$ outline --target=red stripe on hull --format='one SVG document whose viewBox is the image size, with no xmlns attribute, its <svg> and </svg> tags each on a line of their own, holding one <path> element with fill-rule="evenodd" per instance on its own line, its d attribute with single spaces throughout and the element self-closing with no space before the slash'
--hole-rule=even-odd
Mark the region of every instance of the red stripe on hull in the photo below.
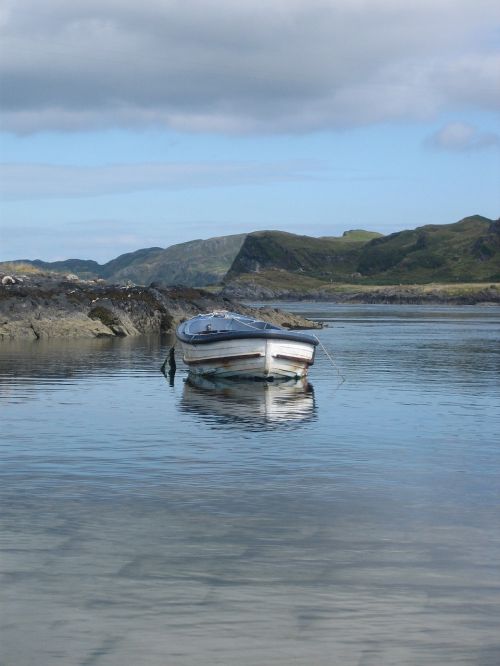
<svg viewBox="0 0 500 666">
<path fill-rule="evenodd" d="M 200 359 L 192 360 L 188 360 L 184 357 L 184 362 L 189 365 L 196 365 L 208 363 L 219 363 L 224 364 L 235 360 L 239 360 L 263 357 L 263 354 L 259 353 L 254 353 L 250 354 L 246 354 L 236 355 L 224 357 L 216 357 Z"/>
</svg>

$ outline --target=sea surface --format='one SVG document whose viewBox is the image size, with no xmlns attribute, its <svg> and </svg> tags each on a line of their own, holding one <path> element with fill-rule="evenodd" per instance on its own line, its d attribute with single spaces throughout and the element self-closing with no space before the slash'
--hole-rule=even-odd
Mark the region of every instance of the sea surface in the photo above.
<svg viewBox="0 0 500 666">
<path fill-rule="evenodd" d="M 285 306 L 328 324 L 317 334 L 330 357 L 320 347 L 307 384 L 189 382 L 181 360 L 173 381 L 159 372 L 172 340 L 154 338 L 0 344 L 0 666 L 315 666 L 500 665 L 500 307 L 363 306 L 299 303 Z"/>
</svg>

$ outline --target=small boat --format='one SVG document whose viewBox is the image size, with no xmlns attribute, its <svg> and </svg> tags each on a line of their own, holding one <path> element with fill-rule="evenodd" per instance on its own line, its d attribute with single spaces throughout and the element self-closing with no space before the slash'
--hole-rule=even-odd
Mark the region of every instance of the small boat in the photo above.
<svg viewBox="0 0 500 666">
<path fill-rule="evenodd" d="M 236 313 L 221 311 L 197 316 L 179 325 L 176 332 L 183 354 L 183 359 L 190 371 L 195 374 L 225 377 L 248 377 L 267 380 L 304 377 L 313 363 L 318 339 L 314 336 L 303 332 L 293 331 L 256 319 Z"/>
</svg>

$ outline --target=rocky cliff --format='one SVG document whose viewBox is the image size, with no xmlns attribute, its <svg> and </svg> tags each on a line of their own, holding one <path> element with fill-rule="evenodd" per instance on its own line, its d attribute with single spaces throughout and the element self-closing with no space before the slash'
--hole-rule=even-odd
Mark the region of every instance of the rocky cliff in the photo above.
<svg viewBox="0 0 500 666">
<path fill-rule="evenodd" d="M 178 322 L 202 312 L 224 309 L 246 313 L 290 328 L 315 328 L 316 324 L 291 314 L 268 308 L 258 310 L 244 306 L 227 297 L 216 296 L 207 291 L 182 287 L 165 288 L 160 286 L 140 287 L 129 287 L 112 285 L 101 281 L 80 280 L 74 276 L 60 276 L 43 273 L 27 275 L 5 275 L 0 273 L 0 340 L 13 339 L 35 340 L 41 338 L 76 337 L 106 337 L 135 335 L 173 330 Z"/>
</svg>

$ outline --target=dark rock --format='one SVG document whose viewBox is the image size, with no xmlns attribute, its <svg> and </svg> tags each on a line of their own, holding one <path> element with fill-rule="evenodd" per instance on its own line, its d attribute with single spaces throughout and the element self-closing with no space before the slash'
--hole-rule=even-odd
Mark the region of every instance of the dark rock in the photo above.
<svg viewBox="0 0 500 666">
<path fill-rule="evenodd" d="M 223 298 L 205 290 L 183 287 L 148 287 L 122 286 L 92 281 L 70 281 L 59 275 L 36 274 L 25 278 L 23 283 L 0 285 L 0 339 L 32 339 L 62 337 L 102 337 L 127 336 L 153 332 L 172 331 L 179 322 L 200 313 L 218 310 L 231 310 L 259 317 L 278 324 L 286 323 L 290 327 L 318 327 L 313 323 L 289 313 L 267 310 L 263 311 L 240 304 L 227 297 Z"/>
</svg>

